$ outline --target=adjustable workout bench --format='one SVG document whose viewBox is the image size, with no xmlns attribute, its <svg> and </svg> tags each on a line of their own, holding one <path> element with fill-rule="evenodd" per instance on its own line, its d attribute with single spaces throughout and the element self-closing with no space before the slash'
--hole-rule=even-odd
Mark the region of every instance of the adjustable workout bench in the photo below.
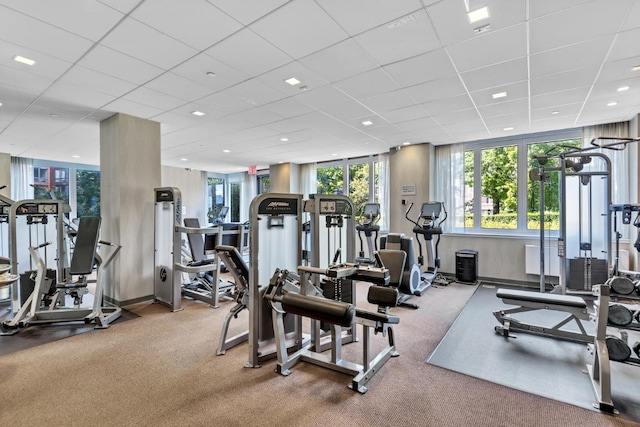
<svg viewBox="0 0 640 427">
<path fill-rule="evenodd" d="M 579 297 L 566 295 L 544 294 L 535 292 L 505 289 L 498 289 L 496 293 L 497 297 L 502 299 L 505 304 L 518 306 L 510 309 L 501 309 L 493 312 L 494 316 L 504 326 L 495 326 L 495 332 L 507 338 L 511 337 L 510 332 L 522 332 L 582 343 L 592 343 L 594 338 L 586 332 L 581 321 L 590 319 L 585 300 Z M 510 316 L 511 314 L 527 312 L 536 310 L 547 310 L 563 312 L 569 314 L 564 319 L 555 325 L 550 327 L 527 323 L 516 319 Z M 562 328 L 573 320 L 577 325 L 580 332 L 570 331 Z"/>
<path fill-rule="evenodd" d="M 274 312 L 273 325 L 276 335 L 276 341 L 278 362 L 276 372 L 287 377 L 291 373 L 290 369 L 300 361 L 304 361 L 345 374 L 354 375 L 348 387 L 363 394 L 368 391 L 367 383 L 381 368 L 389 358 L 400 356 L 395 347 L 392 325 L 399 323 L 399 318 L 388 313 L 388 307 L 395 306 L 398 298 L 398 291 L 393 288 L 374 286 L 369 287 L 368 302 L 378 305 L 378 312 L 373 312 L 355 308 L 353 304 L 283 291 L 288 272 L 277 269 L 263 298 L 272 302 Z M 331 356 L 316 351 L 312 340 L 303 344 L 294 354 L 288 355 L 284 326 L 284 315 L 289 313 L 325 322 L 331 327 Z M 342 346 L 341 327 L 351 327 L 354 322 L 363 325 L 363 363 L 359 364 L 343 360 L 341 350 Z M 370 355 L 370 327 L 377 333 L 388 334 L 388 345 L 371 360 Z"/>
</svg>

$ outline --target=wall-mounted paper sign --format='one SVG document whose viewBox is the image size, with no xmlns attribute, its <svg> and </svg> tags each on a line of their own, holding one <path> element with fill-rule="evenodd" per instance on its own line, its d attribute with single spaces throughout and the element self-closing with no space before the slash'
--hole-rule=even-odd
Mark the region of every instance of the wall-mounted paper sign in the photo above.
<svg viewBox="0 0 640 427">
<path fill-rule="evenodd" d="M 416 195 L 416 185 L 415 183 L 411 183 L 409 184 L 402 184 L 401 193 L 402 196 Z"/>
</svg>

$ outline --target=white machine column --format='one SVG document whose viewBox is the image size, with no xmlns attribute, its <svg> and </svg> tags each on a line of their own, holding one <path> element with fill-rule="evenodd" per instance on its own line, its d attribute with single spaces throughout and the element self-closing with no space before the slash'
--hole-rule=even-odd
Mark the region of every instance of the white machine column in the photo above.
<svg viewBox="0 0 640 427">
<path fill-rule="evenodd" d="M 142 301 L 153 299 L 154 289 L 154 189 L 161 186 L 160 143 L 160 123 L 118 113 L 100 122 L 101 211 L 102 221 L 102 239 L 115 242 L 122 245 L 122 252 L 116 261 L 105 285 L 105 299 L 118 305 L 126 305 Z"/>
</svg>

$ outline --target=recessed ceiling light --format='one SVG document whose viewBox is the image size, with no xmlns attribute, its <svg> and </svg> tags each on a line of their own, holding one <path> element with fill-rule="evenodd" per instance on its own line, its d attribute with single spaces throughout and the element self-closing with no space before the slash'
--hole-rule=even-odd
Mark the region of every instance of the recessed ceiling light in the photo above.
<svg viewBox="0 0 640 427">
<path fill-rule="evenodd" d="M 403 142 L 402 145 L 406 146 L 412 144 L 410 142 L 406 141 L 407 142 Z"/>
<path fill-rule="evenodd" d="M 514 130 L 514 127 L 506 127 L 502 130 L 505 131 L 510 131 Z"/>
<path fill-rule="evenodd" d="M 285 137 L 281 138 L 280 137 L 280 141 L 285 142 L 289 141 L 289 139 Z"/>
<path fill-rule="evenodd" d="M 216 73 L 211 71 L 209 71 L 205 74 L 209 77 L 216 77 Z"/>
<path fill-rule="evenodd" d="M 619 92 L 627 91 L 629 88 L 629 86 L 623 86 L 621 87 L 620 87 L 616 90 Z"/>
<path fill-rule="evenodd" d="M 552 111 L 551 113 L 552 115 L 556 115 L 559 114 L 559 111 Z"/>
<path fill-rule="evenodd" d="M 489 18 L 489 14 L 488 7 L 484 7 L 468 12 L 467 15 L 470 23 L 474 23 L 481 20 L 488 18 Z"/>
<path fill-rule="evenodd" d="M 230 150 L 226 149 L 224 149 L 223 152 L 226 153 L 230 153 Z"/>
<path fill-rule="evenodd" d="M 373 124 L 373 122 L 369 120 L 365 120 L 367 121 L 363 121 L 362 124 L 362 125 L 366 126 L 369 126 Z"/>
<path fill-rule="evenodd" d="M 195 111 L 193 111 L 190 113 L 196 116 L 204 116 L 205 114 L 206 113 L 197 110 Z"/>
<path fill-rule="evenodd" d="M 188 161 L 188 159 L 186 158 L 182 158 L 179 160 L 184 161 Z"/>
<path fill-rule="evenodd" d="M 72 155 L 72 158 L 77 159 L 81 158 L 80 157 L 79 155 Z"/>
<path fill-rule="evenodd" d="M 640 71 L 640 65 L 635 65 L 637 66 L 632 67 L 632 71 Z"/>
<path fill-rule="evenodd" d="M 59 116 L 59 115 L 55 113 L 51 113 L 50 116 L 50 117 L 54 118 L 58 118 Z"/>
<path fill-rule="evenodd" d="M 331 156 L 337 156 L 337 153 L 332 153 Z"/>
<path fill-rule="evenodd" d="M 292 77 L 287 79 L 286 78 L 285 82 L 292 86 L 294 86 L 302 82 L 299 81 L 299 80 L 294 77 Z"/>
<path fill-rule="evenodd" d="M 2 106 L 2 102 L 0 102 L 0 106 Z"/>
<path fill-rule="evenodd" d="M 612 106 L 616 106 L 618 103 L 614 101 L 612 102 L 610 102 L 606 105 L 610 107 Z"/>
<path fill-rule="evenodd" d="M 500 93 L 496 93 L 492 94 L 492 98 L 495 99 L 503 98 L 507 96 L 507 93 L 505 92 L 498 92 Z"/>
<path fill-rule="evenodd" d="M 13 58 L 14 61 L 18 62 L 31 66 L 35 64 L 36 62 L 37 61 L 28 58 L 17 55 L 16 54 Z"/>
</svg>

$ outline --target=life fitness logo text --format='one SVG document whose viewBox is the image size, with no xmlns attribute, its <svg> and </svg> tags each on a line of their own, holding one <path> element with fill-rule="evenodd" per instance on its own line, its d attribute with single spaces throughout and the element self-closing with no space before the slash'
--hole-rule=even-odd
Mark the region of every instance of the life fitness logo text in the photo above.
<svg viewBox="0 0 640 427">
<path fill-rule="evenodd" d="M 291 207 L 289 202 L 281 201 L 273 201 L 268 204 L 268 208 L 270 208 L 270 210 L 287 210 Z"/>
</svg>

